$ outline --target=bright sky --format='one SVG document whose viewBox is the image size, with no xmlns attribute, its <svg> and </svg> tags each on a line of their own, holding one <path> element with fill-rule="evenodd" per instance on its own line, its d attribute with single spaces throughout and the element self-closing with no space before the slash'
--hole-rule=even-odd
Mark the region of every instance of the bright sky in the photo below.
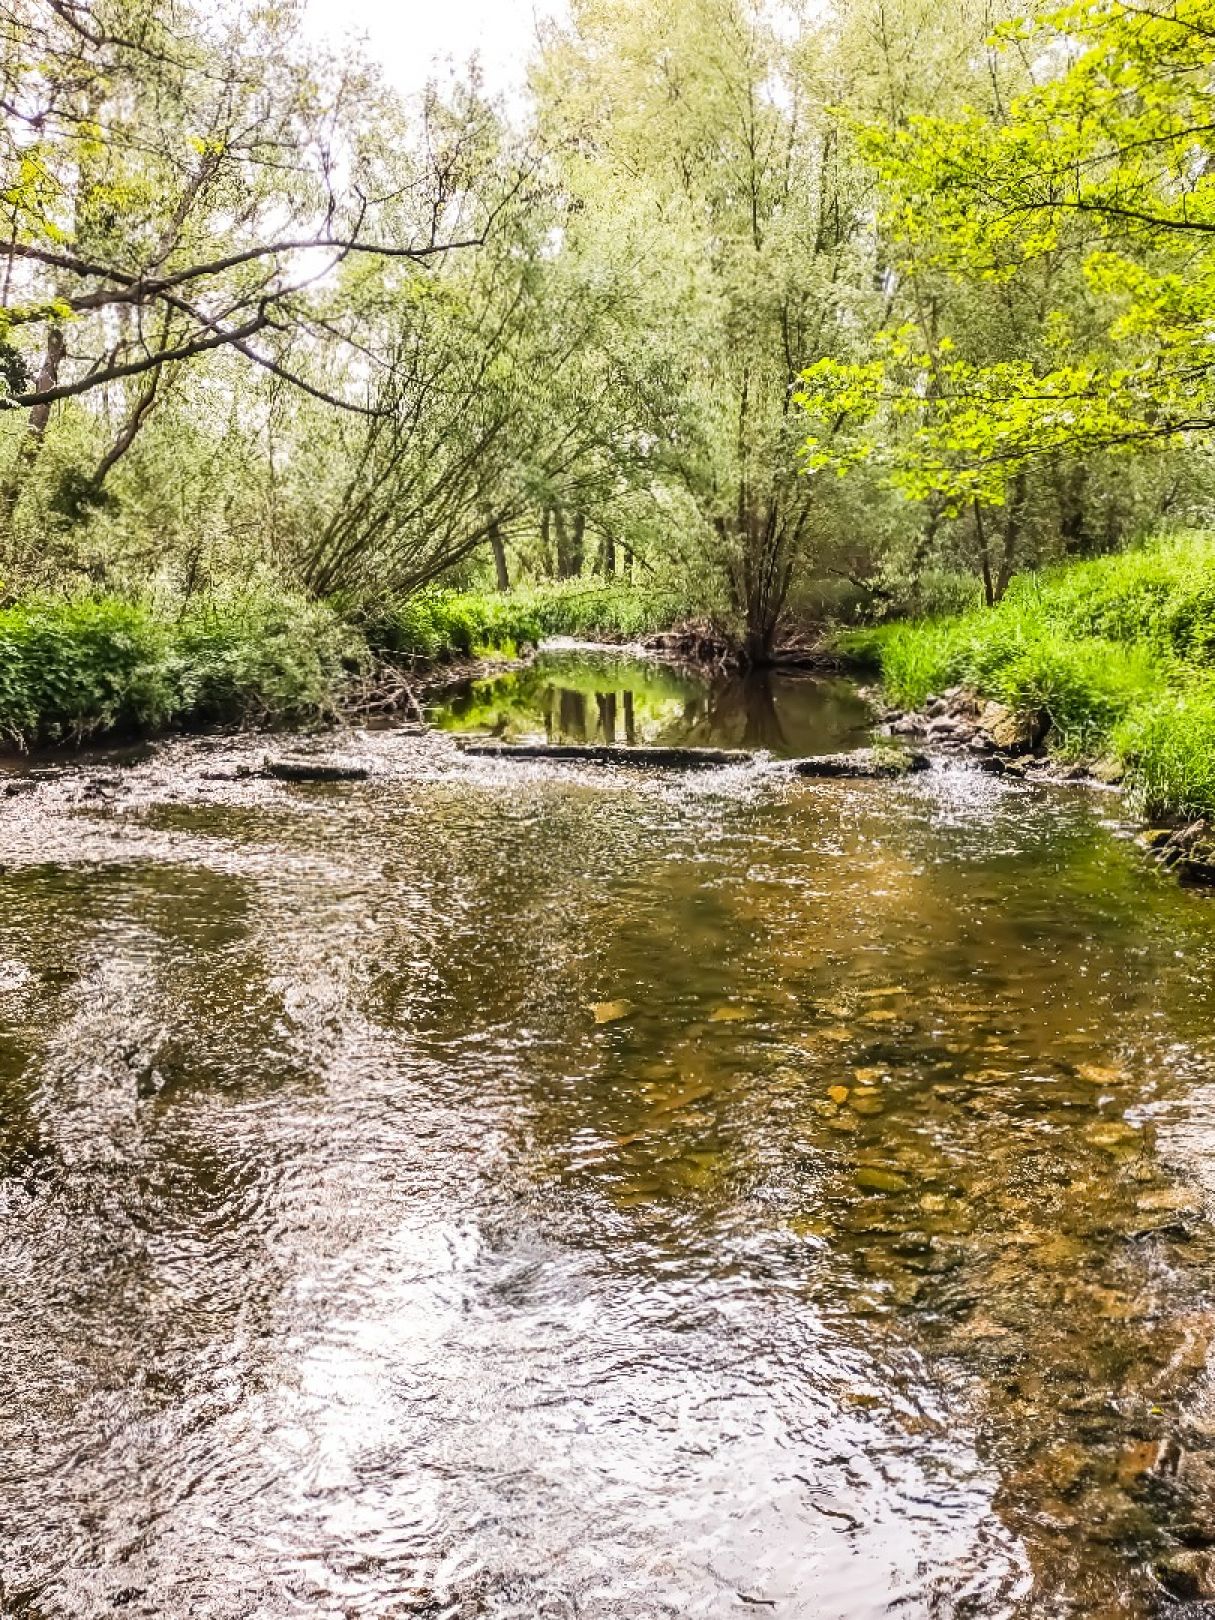
<svg viewBox="0 0 1215 1620">
<path fill-rule="evenodd" d="M 475 51 L 480 55 L 489 89 L 503 92 L 518 87 L 536 36 L 537 20 L 564 12 L 564 0 L 307 0 L 306 18 L 311 31 L 319 38 L 339 39 L 349 32 L 366 35 L 370 55 L 381 63 L 388 78 L 406 92 L 422 86 L 436 59 L 452 58 L 460 65 Z"/>
</svg>

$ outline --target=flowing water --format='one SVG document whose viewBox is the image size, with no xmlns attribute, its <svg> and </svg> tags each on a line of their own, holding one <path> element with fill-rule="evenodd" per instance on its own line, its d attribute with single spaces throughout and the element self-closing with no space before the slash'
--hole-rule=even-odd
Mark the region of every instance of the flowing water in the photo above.
<svg viewBox="0 0 1215 1620">
<path fill-rule="evenodd" d="M 451 736 L 386 730 L 302 744 L 366 762 L 367 782 L 291 787 L 240 774 L 265 744 L 199 739 L 14 777 L 0 812 L 0 1611 L 16 1620 L 337 1616 L 630 1620 L 770 1614 L 796 1620 L 1195 1615 L 1163 1595 L 1152 1573 L 1161 1550 L 1215 1541 L 1215 1407 L 1208 1384 L 1215 1178 L 1215 907 L 1150 870 L 1118 824 L 1116 799 L 1005 783 L 952 764 L 901 783 L 799 781 L 769 764 L 687 775 L 464 758 Z M 593 732 L 605 711 L 642 740 L 759 741 L 790 751 L 856 741 L 857 700 L 836 686 L 704 686 L 659 670 L 570 659 L 459 695 L 437 718 L 506 734 Z"/>
</svg>

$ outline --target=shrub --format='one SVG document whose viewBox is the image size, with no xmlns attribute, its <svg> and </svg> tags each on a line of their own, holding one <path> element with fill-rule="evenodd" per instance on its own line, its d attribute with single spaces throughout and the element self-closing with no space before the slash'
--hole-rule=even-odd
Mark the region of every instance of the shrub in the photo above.
<svg viewBox="0 0 1215 1620">
<path fill-rule="evenodd" d="M 630 640 L 668 627 L 686 614 L 668 593 L 646 591 L 623 582 L 598 585 L 579 580 L 502 593 L 432 591 L 354 614 L 372 649 L 384 655 L 432 660 L 492 651 L 509 652 L 535 645 L 545 637 L 566 636 L 596 639 Z"/>
<path fill-rule="evenodd" d="M 345 673 L 368 656 L 365 643 L 323 606 L 289 594 L 263 590 L 241 596 L 235 592 L 198 600 L 176 619 L 157 612 L 150 603 L 112 598 L 36 599 L 0 611 L 0 732 L 18 746 L 80 740 L 94 735 L 151 731 L 172 724 L 307 722 L 331 714 Z"/>
<path fill-rule="evenodd" d="M 175 718 L 191 724 L 267 722 L 296 723 L 318 720 L 334 713 L 336 695 L 347 672 L 368 660 L 366 642 L 327 607 L 301 596 L 264 589 L 245 595 L 232 591 L 193 602 L 171 628 L 170 656 L 176 690 Z"/>
<path fill-rule="evenodd" d="M 162 726 L 173 713 L 175 693 L 166 655 L 167 629 L 143 604 L 109 599 L 50 600 L 37 599 L 0 611 L 0 730 L 17 744 L 83 737 L 95 732 Z"/>
</svg>

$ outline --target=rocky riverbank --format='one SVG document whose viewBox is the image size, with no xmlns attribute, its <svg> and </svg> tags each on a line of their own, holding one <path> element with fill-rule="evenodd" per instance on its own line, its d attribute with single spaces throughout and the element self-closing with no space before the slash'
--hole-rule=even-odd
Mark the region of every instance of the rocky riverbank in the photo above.
<svg viewBox="0 0 1215 1620">
<path fill-rule="evenodd" d="M 1048 715 L 1041 711 L 1028 713 L 980 696 L 962 686 L 931 696 L 921 710 L 881 707 L 882 731 L 891 736 L 922 740 L 945 753 L 969 753 L 993 773 L 1053 780 L 1085 781 L 1108 788 L 1120 787 L 1124 774 L 1120 765 L 1111 759 L 1064 763 L 1050 752 L 1051 723 Z"/>
<path fill-rule="evenodd" d="M 969 755 L 984 771 L 1031 782 L 1079 784 L 1114 791 L 1122 788 L 1126 774 L 1120 762 L 1110 759 L 1063 761 L 1051 753 L 1052 720 L 1045 711 L 1022 711 L 980 696 L 962 685 L 931 695 L 920 710 L 879 706 L 882 732 L 892 737 L 921 741 L 941 753 Z M 1215 888 L 1215 828 L 1207 819 L 1199 819 L 1180 824 L 1145 828 L 1139 840 L 1152 858 L 1186 885 Z"/>
</svg>

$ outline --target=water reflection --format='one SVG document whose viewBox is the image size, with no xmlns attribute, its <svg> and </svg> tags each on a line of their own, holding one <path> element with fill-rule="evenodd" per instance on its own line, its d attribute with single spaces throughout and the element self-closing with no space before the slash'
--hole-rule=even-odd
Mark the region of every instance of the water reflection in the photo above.
<svg viewBox="0 0 1215 1620">
<path fill-rule="evenodd" d="M 355 738 L 374 774 L 352 787 L 288 788 L 224 775 L 257 749 L 180 743 L 90 795 L 67 779 L 0 810 L 0 1208 L 5 1218 L 0 1292 L 2 1610 L 15 1616 L 576 1616 L 623 1620 L 765 1612 L 806 1620 L 918 1616 L 1146 1618 L 1162 1608 L 1148 1563 L 1160 1545 L 1213 1538 L 1215 1423 L 1200 1386 L 1209 1340 L 1212 1248 L 1200 1168 L 1209 1158 L 1215 912 L 1157 880 L 1085 801 L 943 772 L 909 784 L 800 784 L 760 770 L 681 778 L 465 761 L 444 738 Z"/>
<path fill-rule="evenodd" d="M 848 682 L 774 673 L 724 674 L 708 681 L 651 659 L 562 651 L 541 654 L 528 668 L 466 683 L 435 706 L 432 718 L 445 729 L 485 732 L 508 741 L 723 747 L 768 751 L 783 758 L 856 746 L 867 737 L 872 714 Z"/>
</svg>

